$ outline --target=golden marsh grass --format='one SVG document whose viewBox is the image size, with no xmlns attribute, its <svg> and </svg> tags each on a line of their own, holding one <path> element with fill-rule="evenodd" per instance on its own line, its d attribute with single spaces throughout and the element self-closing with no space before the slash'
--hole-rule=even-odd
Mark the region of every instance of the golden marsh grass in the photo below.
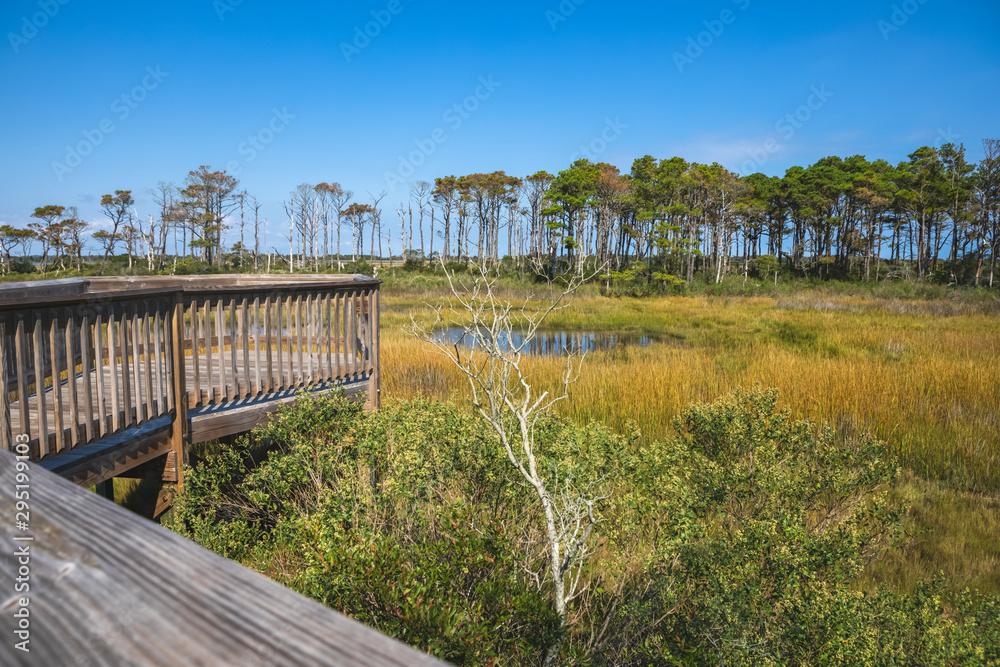
<svg viewBox="0 0 1000 667">
<path fill-rule="evenodd" d="M 973 585 L 984 590 L 1000 591 L 1000 548 L 994 536 L 983 532 L 1000 524 L 1000 319 L 986 309 L 942 302 L 893 302 L 850 297 L 811 299 L 682 297 L 653 299 L 608 299 L 590 295 L 573 300 L 571 307 L 553 314 L 547 326 L 553 329 L 647 333 L 661 338 L 648 347 L 621 347 L 592 353 L 585 359 L 581 377 L 559 408 L 562 415 L 578 421 L 599 421 L 618 431 L 636 426 L 648 441 L 669 435 L 673 418 L 691 401 L 710 401 L 737 387 L 777 387 L 795 417 L 826 422 L 847 436 L 868 430 L 888 443 L 911 474 L 902 491 L 914 505 L 907 523 L 914 537 L 909 548 L 893 555 L 876 576 L 900 588 L 943 569 L 950 573 L 955 586 Z M 388 290 L 383 301 L 390 306 L 382 321 L 383 392 L 394 398 L 467 396 L 464 381 L 457 371 L 428 345 L 403 333 L 410 316 L 430 321 L 432 312 L 416 298 L 395 298 Z M 531 357 L 527 362 L 539 388 L 556 389 L 564 364 L 559 358 Z"/>
</svg>

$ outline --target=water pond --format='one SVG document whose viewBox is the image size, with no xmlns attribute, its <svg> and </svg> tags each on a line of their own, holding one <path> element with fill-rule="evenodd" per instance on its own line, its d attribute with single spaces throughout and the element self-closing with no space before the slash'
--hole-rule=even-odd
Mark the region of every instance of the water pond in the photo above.
<svg viewBox="0 0 1000 667">
<path fill-rule="evenodd" d="M 656 336 L 641 334 L 569 331 L 539 331 L 523 350 L 528 354 L 544 356 L 562 356 L 568 351 L 579 353 L 587 353 L 619 347 L 646 347 L 660 339 Z M 474 343 L 461 327 L 453 327 L 434 331 L 435 340 L 473 348 Z M 505 339 L 501 341 L 504 347 L 519 346 L 524 343 L 524 332 L 514 331 L 509 340 Z"/>
</svg>

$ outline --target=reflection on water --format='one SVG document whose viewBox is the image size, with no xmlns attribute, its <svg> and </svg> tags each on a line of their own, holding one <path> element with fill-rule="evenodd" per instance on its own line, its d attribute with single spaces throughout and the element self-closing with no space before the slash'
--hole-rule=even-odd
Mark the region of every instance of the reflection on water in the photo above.
<svg viewBox="0 0 1000 667">
<path fill-rule="evenodd" d="M 538 331 L 523 349 L 524 353 L 545 356 L 559 356 L 571 351 L 578 353 L 586 353 L 619 347 L 632 346 L 645 347 L 659 340 L 654 336 L 638 334 L 623 334 L 573 331 Z M 434 331 L 434 338 L 438 341 L 446 341 L 450 344 L 458 344 L 468 347 L 473 347 L 475 343 L 462 328 L 454 327 Z M 502 337 L 500 343 L 504 348 L 517 347 L 524 343 L 524 333 L 515 330 L 508 341 L 506 334 Z"/>
</svg>

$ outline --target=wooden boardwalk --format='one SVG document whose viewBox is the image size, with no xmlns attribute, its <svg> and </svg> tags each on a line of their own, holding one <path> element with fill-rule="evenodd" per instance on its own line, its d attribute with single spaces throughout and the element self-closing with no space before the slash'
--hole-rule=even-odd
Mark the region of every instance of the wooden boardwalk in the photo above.
<svg viewBox="0 0 1000 667">
<path fill-rule="evenodd" d="M 191 278 L 100 278 L 0 285 L 0 400 L 0 450 L 12 450 L 23 441 L 30 458 L 80 484 L 93 485 L 162 456 L 165 481 L 178 483 L 188 444 L 248 430 L 299 392 L 341 389 L 377 410 L 379 398 L 378 345 L 378 281 L 361 276 L 202 276 Z"/>
</svg>

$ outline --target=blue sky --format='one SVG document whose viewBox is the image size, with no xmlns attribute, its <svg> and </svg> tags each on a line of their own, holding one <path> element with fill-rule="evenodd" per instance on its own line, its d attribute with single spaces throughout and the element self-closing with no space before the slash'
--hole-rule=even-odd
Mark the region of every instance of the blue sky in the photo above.
<svg viewBox="0 0 1000 667">
<path fill-rule="evenodd" d="M 164 3 L 5 0 L 0 8 L 0 73 L 4 94 L 0 132 L 0 223 L 25 225 L 36 205 L 76 205 L 84 218 L 102 224 L 97 199 L 117 189 L 132 189 L 140 216 L 155 212 L 149 192 L 160 181 L 179 183 L 199 164 L 238 172 L 241 186 L 262 201 L 269 223 L 268 245 L 280 247 L 285 226 L 280 202 L 299 184 L 336 180 L 362 200 L 385 189 L 388 221 L 410 182 L 444 175 L 499 170 L 522 176 L 543 169 L 556 173 L 581 156 L 618 165 L 625 173 L 641 155 L 720 163 L 737 172 L 781 175 L 787 167 L 834 154 L 900 161 L 919 146 L 964 141 L 973 160 L 981 156 L 981 139 L 1000 137 L 1000 5 L 994 0 L 945 3 L 941 0 L 805 3 L 728 0 L 684 4 L 594 0 L 488 3 L 435 3 L 428 0 L 367 0 L 350 4 L 229 0 L 182 0 Z"/>
</svg>

